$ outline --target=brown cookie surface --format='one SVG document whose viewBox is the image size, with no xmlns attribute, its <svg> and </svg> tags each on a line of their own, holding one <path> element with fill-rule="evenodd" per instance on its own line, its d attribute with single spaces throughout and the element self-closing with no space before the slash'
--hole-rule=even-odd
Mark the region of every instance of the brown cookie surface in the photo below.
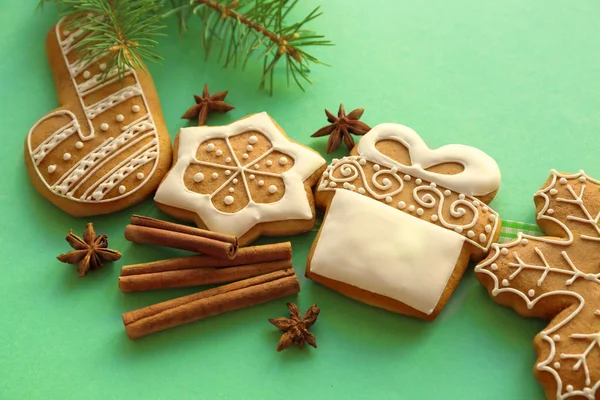
<svg viewBox="0 0 600 400">
<path fill-rule="evenodd" d="M 122 81 L 118 78 L 116 70 L 110 71 L 105 79 L 100 79 L 107 67 L 107 57 L 86 60 L 76 49 L 77 43 L 84 37 L 81 31 L 69 32 L 67 20 L 63 19 L 48 34 L 46 44 L 48 56 L 56 84 L 58 98 L 61 106 L 40 119 L 30 130 L 25 140 L 25 161 L 32 183 L 45 198 L 71 215 L 84 216 L 109 213 L 125 208 L 142 200 L 152 193 L 168 169 L 171 161 L 171 144 L 163 119 L 157 95 L 151 77 L 141 71 L 127 71 Z"/>
<path fill-rule="evenodd" d="M 535 195 L 538 225 L 550 236 L 535 237 L 519 233 L 516 240 L 498 245 L 494 243 L 491 254 L 475 268 L 476 275 L 496 302 L 511 307 L 521 316 L 542 318 L 550 320 L 549 325 L 534 338 L 534 346 L 538 356 L 534 374 L 545 390 L 548 399 L 596 399 L 600 393 L 596 391 L 600 385 L 600 280 L 600 230 L 598 223 L 600 212 L 600 182 L 581 172 L 574 174 L 565 174 L 553 170 L 545 185 Z"/>
</svg>

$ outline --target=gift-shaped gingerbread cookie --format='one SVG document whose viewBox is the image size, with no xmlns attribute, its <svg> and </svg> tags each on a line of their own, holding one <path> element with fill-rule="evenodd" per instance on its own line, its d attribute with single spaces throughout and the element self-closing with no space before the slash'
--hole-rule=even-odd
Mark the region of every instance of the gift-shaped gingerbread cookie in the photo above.
<svg viewBox="0 0 600 400">
<path fill-rule="evenodd" d="M 183 128 L 177 136 L 174 148 L 175 164 L 158 188 L 155 198 L 157 205 L 167 213 L 179 219 L 194 221 L 199 227 L 239 237 L 240 245 L 248 244 L 260 235 L 275 236 L 295 234 L 311 230 L 315 221 L 315 210 L 312 188 L 327 165 L 325 160 L 315 151 L 290 140 L 283 131 L 265 112 L 250 116 L 226 126 Z"/>
<path fill-rule="evenodd" d="M 445 305 L 464 272 L 470 259 L 481 259 L 499 236 L 500 222 L 497 214 L 487 204 L 494 196 L 500 184 L 500 173 L 495 161 L 480 150 L 462 145 L 449 145 L 433 150 L 429 149 L 416 132 L 405 126 L 394 124 L 380 124 L 366 134 L 348 157 L 333 161 L 323 174 L 316 193 L 317 205 L 327 209 L 323 223 L 309 255 L 305 276 L 346 295 L 375 306 L 433 321 Z"/>
<path fill-rule="evenodd" d="M 77 216 L 83 216 L 108 213 L 122 209 L 142 200 L 153 192 L 168 169 L 171 159 L 171 145 L 151 76 L 141 71 L 126 70 L 121 80 L 116 69 L 107 66 L 108 57 L 101 55 L 91 59 L 83 56 L 78 45 L 86 35 L 81 29 L 70 31 L 68 20 L 63 19 L 48 33 L 46 48 L 56 84 L 60 107 L 37 121 L 28 134 L 25 145 L 25 158 L 27 169 L 33 184 L 44 197 L 68 213 Z"/>
<path fill-rule="evenodd" d="M 526 317 L 536 317 L 550 320 L 549 325 L 534 338 L 534 346 L 538 356 L 534 374 L 545 390 L 548 399 L 597 399 L 600 395 L 600 299 L 600 183 L 582 172 L 574 174 L 559 173 L 553 170 L 549 179 L 535 195 L 535 201 L 538 224 L 548 236 L 534 237 L 519 233 L 516 240 L 499 245 L 494 243 L 490 256 L 475 268 L 476 275 L 496 302 L 512 307 L 520 315 Z"/>
</svg>

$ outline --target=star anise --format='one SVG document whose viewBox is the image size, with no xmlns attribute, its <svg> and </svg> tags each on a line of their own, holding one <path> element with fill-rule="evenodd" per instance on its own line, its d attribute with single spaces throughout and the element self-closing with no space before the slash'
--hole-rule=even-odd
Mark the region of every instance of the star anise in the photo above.
<svg viewBox="0 0 600 400">
<path fill-rule="evenodd" d="M 58 256 L 57 259 L 65 263 L 74 264 L 78 264 L 78 273 L 80 277 L 84 276 L 89 269 L 93 270 L 98 269 L 103 266 L 104 262 L 110 262 L 115 261 L 121 258 L 121 253 L 115 250 L 108 249 L 108 239 L 106 234 L 96 236 L 94 228 L 92 223 L 88 223 L 84 232 L 83 239 L 72 233 L 71 229 L 65 239 L 74 250 Z"/>
<path fill-rule="evenodd" d="M 281 317 L 269 319 L 269 322 L 276 326 L 283 334 L 278 344 L 277 351 L 281 351 L 294 345 L 303 349 L 305 342 L 317 349 L 316 339 L 314 335 L 307 330 L 317 321 L 320 310 L 315 303 L 307 310 L 302 318 L 300 312 L 296 304 L 292 303 L 286 303 L 290 313 L 290 318 Z"/>
<path fill-rule="evenodd" d="M 196 104 L 187 110 L 181 118 L 186 119 L 193 119 L 198 118 L 198 126 L 205 125 L 210 112 L 216 112 L 225 113 L 235 108 L 224 101 L 228 91 L 218 92 L 211 96 L 209 94 L 207 85 L 205 83 L 202 96 L 194 95 Z"/>
<path fill-rule="evenodd" d="M 369 125 L 359 120 L 364 112 L 362 108 L 356 109 L 346 115 L 343 104 L 340 104 L 337 117 L 335 116 L 326 109 L 325 113 L 330 124 L 318 130 L 310 137 L 319 137 L 329 135 L 327 153 L 331 153 L 340 145 L 343 140 L 349 151 L 354 145 L 354 140 L 350 133 L 357 135 L 363 135 L 371 129 Z"/>
</svg>

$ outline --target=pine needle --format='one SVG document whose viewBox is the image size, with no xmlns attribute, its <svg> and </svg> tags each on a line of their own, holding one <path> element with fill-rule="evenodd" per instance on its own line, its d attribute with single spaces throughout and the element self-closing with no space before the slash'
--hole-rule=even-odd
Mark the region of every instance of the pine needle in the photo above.
<svg viewBox="0 0 600 400">
<path fill-rule="evenodd" d="M 64 15 L 71 15 L 69 30 L 79 30 L 83 38 L 77 46 L 84 59 L 93 59 L 108 52 L 111 56 L 103 78 L 115 67 L 122 78 L 129 69 L 145 68 L 142 60 L 156 62 L 163 60 L 154 50 L 157 37 L 164 36 L 162 19 L 177 17 L 180 34 L 186 33 L 192 16 L 198 19 L 203 28 L 200 37 L 207 59 L 216 53 L 216 57 L 223 67 L 245 68 L 251 58 L 262 62 L 262 75 L 258 87 L 273 93 L 277 65 L 284 60 L 287 85 L 293 82 L 304 92 L 303 82 L 311 83 L 310 77 L 312 64 L 326 65 L 308 52 L 307 48 L 332 45 L 331 41 L 303 27 L 322 14 L 317 7 L 297 22 L 289 23 L 288 19 L 299 0 L 54 0 Z M 51 0 L 40 0 L 39 7 Z M 170 10 L 165 10 L 165 5 L 170 6 Z"/>
<path fill-rule="evenodd" d="M 165 27 L 161 22 L 161 14 L 163 10 L 163 1 L 156 0 L 55 0 L 63 15 L 72 16 L 68 24 L 69 31 L 79 31 L 83 38 L 76 46 L 76 50 L 83 54 L 82 59 L 87 60 L 94 59 L 107 53 L 111 55 L 101 78 L 104 79 L 113 69 L 117 69 L 118 75 L 121 79 L 128 70 L 138 68 L 148 72 L 142 60 L 158 62 L 163 59 L 153 49 L 157 42 L 154 38 L 165 35 L 160 31 Z"/>
</svg>

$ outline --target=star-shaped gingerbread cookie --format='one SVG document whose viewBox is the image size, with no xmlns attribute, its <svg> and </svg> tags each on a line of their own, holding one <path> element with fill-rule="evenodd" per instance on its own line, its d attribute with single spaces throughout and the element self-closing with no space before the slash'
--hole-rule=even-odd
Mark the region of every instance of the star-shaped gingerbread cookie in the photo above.
<svg viewBox="0 0 600 400">
<path fill-rule="evenodd" d="M 220 232 L 238 236 L 241 245 L 249 243 L 261 235 L 275 236 L 295 234 L 308 231 L 314 226 L 315 208 L 311 187 L 316 183 L 326 166 L 326 161 L 316 152 L 290 140 L 278 125 L 265 113 L 258 113 L 226 126 L 182 128 L 175 142 L 175 164 L 159 187 L 155 199 L 159 207 L 176 218 L 194 221 L 198 226 Z"/>
</svg>

